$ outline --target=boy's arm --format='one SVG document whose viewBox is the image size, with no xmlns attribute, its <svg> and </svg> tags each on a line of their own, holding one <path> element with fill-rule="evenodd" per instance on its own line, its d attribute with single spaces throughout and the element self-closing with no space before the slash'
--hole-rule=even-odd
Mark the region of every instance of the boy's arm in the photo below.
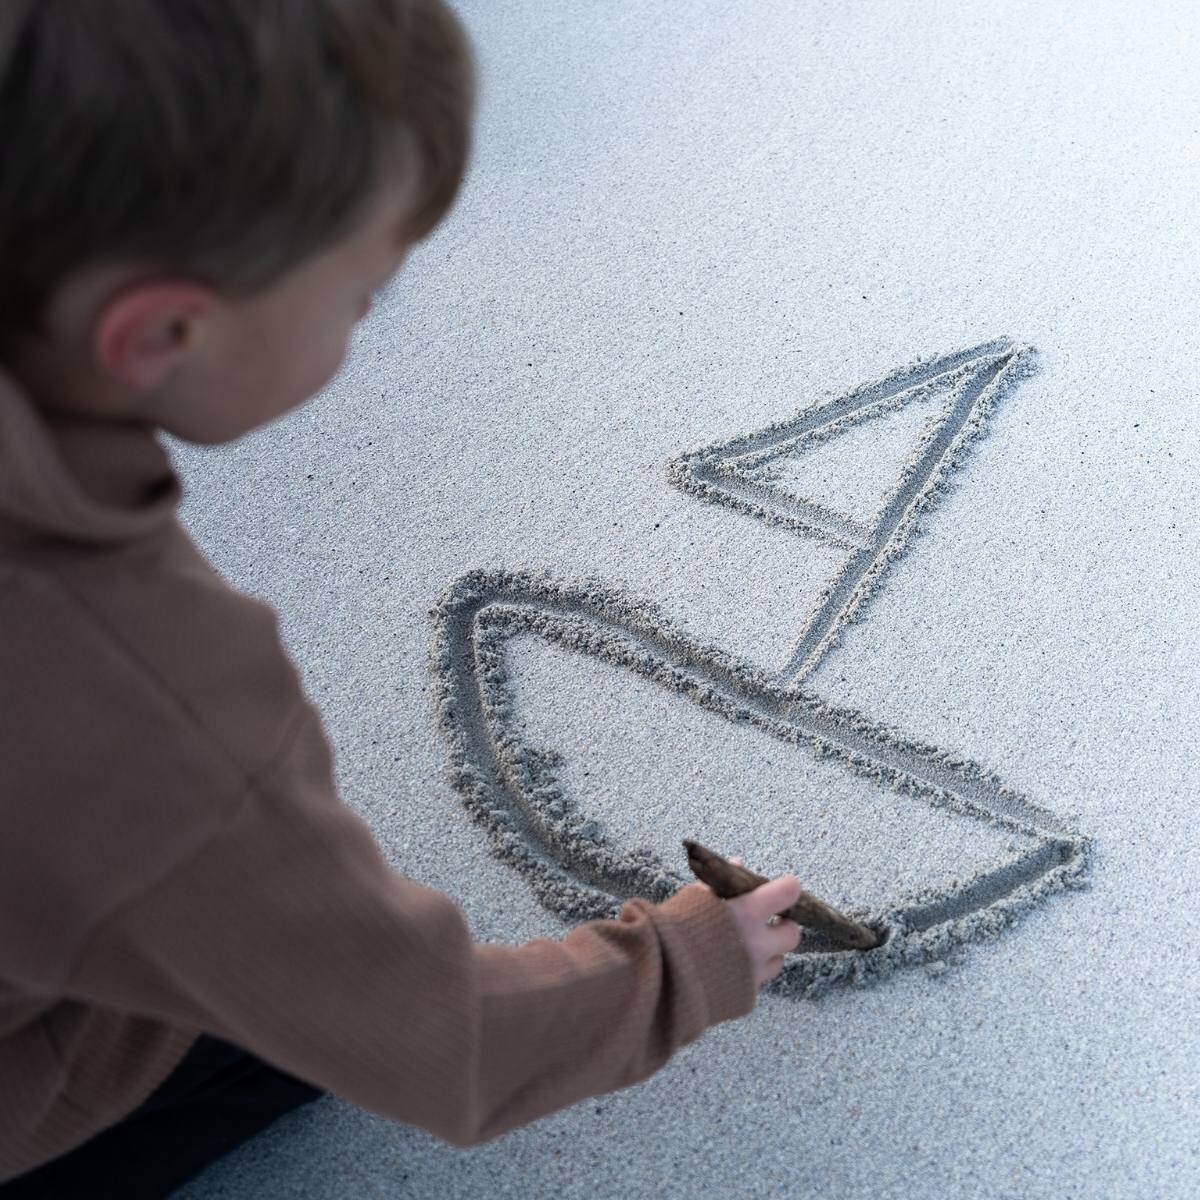
<svg viewBox="0 0 1200 1200">
<path fill-rule="evenodd" d="M 711 1025 L 751 1012 L 757 997 L 750 959 L 726 904 L 701 885 L 691 884 L 658 906 L 639 898 L 625 903 L 617 920 L 587 922 L 558 940 L 540 939 L 521 946 L 475 945 L 461 911 L 448 896 L 398 875 L 386 865 L 367 826 L 335 794 L 327 741 L 311 709 L 272 768 L 250 787 L 236 815 L 188 859 L 92 930 L 63 988 L 69 995 L 199 1028 L 236 1043 L 275 1065 L 383 1116 L 419 1126 L 458 1146 L 472 1146 L 584 1098 L 642 1081 Z"/>
</svg>

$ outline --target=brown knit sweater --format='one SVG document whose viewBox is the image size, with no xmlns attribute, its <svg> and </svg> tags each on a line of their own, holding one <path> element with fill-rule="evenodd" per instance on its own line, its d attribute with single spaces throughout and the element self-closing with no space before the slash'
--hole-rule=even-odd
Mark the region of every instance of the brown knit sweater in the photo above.
<svg viewBox="0 0 1200 1200">
<path fill-rule="evenodd" d="M 452 899 L 390 870 L 366 825 L 335 794 L 328 740 L 280 642 L 274 610 L 231 589 L 204 560 L 176 519 L 181 486 L 153 429 L 143 424 L 52 416 L 0 375 L 0 1181 L 56 1157 L 131 1111 L 168 1075 L 201 1031 L 227 1039 L 300 1077 L 388 1118 L 419 1126 L 460 1147 L 477 1144 L 579 1100 L 641 1081 L 713 1024 L 749 1013 L 757 999 L 751 964 L 726 904 L 699 885 L 687 886 L 662 905 L 631 899 L 616 920 L 586 922 L 561 938 L 513 946 L 476 944 Z"/>
</svg>

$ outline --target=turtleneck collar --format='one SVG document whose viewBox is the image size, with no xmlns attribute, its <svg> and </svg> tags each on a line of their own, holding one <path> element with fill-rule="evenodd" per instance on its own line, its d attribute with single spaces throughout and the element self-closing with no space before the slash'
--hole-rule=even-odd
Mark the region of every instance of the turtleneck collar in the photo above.
<svg viewBox="0 0 1200 1200">
<path fill-rule="evenodd" d="M 152 425 L 140 422 L 53 413 L 40 408 L 10 374 L 0 370 L 0 545 L 51 538 L 83 543 L 115 545 L 151 534 L 172 521 L 183 491 Z"/>
</svg>

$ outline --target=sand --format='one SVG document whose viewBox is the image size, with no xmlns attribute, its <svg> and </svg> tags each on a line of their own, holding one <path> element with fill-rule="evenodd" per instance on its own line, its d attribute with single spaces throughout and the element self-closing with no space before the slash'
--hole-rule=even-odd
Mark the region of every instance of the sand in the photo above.
<svg viewBox="0 0 1200 1200">
<path fill-rule="evenodd" d="M 852 955 L 808 938 L 747 1019 L 713 1029 L 652 1079 L 464 1152 L 331 1100 L 286 1120 L 184 1189 L 187 1197 L 505 1196 L 1186 1197 L 1200 1188 L 1200 1039 L 1191 949 L 1200 933 L 1200 822 L 1194 804 L 1200 653 L 1196 301 L 1197 15 L 1183 3 L 972 6 L 884 5 L 487 5 L 461 4 L 485 69 L 477 155 L 460 204 L 363 324 L 341 376 L 305 408 L 227 448 L 171 447 L 187 486 L 184 521 L 232 583 L 269 601 L 334 742 L 341 793 L 371 824 L 395 868 L 455 896 L 479 940 L 520 943 L 614 911 L 626 895 L 664 896 L 689 879 L 679 839 L 691 836 L 768 873 L 794 870 L 811 889 L 888 933 L 878 950 Z"/>
</svg>

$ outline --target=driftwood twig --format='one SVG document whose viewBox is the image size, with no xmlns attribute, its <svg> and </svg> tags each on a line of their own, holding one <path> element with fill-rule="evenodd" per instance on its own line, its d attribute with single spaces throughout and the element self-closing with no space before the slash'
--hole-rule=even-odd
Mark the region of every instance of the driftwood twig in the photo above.
<svg viewBox="0 0 1200 1200">
<path fill-rule="evenodd" d="M 798 900 L 789 908 L 777 915 L 794 921 L 799 925 L 819 930 L 839 942 L 856 949 L 869 949 L 878 946 L 884 940 L 877 932 L 848 918 L 807 891 L 802 891 Z M 688 866 L 699 880 L 705 883 L 721 898 L 730 899 L 755 889 L 770 880 L 730 861 L 694 841 L 684 839 L 683 844 L 688 856 Z"/>
</svg>

